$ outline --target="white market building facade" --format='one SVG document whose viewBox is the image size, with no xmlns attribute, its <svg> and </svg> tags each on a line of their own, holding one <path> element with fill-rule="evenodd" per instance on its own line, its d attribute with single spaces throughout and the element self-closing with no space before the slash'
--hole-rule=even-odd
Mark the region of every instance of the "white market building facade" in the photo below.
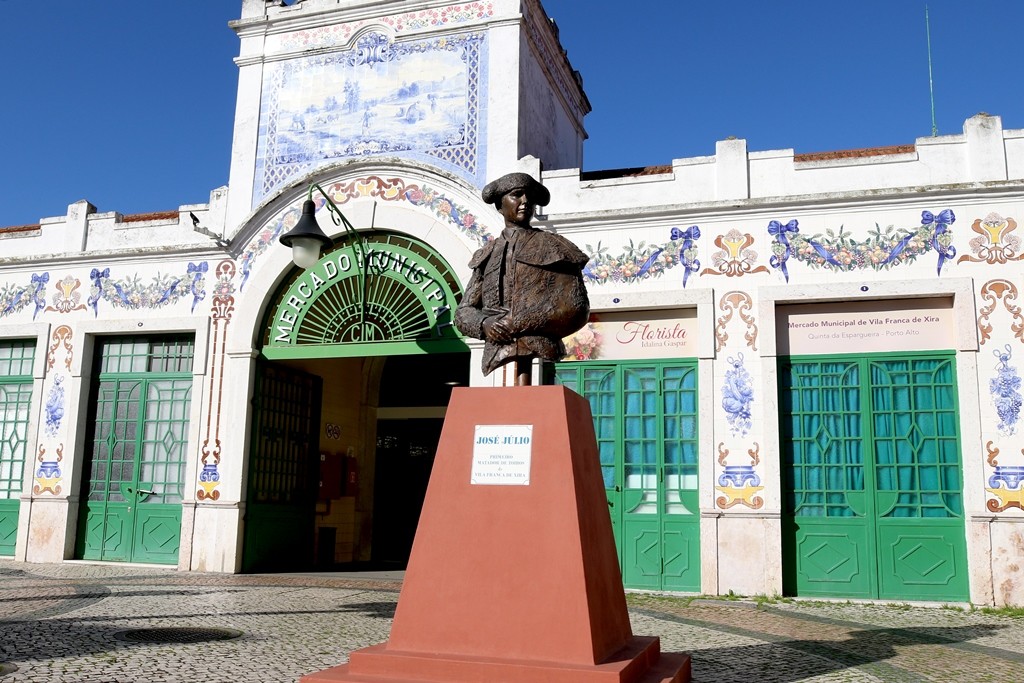
<svg viewBox="0 0 1024 683">
<path fill-rule="evenodd" d="M 972 116 L 961 134 L 919 139 L 913 145 L 815 155 L 748 151 L 744 140 L 718 141 L 715 154 L 633 172 L 580 173 L 588 100 L 540 4 L 534 0 L 472 2 L 308 0 L 291 4 L 244 0 L 239 21 L 239 91 L 228 187 L 212 190 L 209 203 L 167 213 L 125 216 L 77 202 L 62 216 L 0 231 L 0 553 L 28 562 L 84 560 L 168 564 L 185 571 L 266 571 L 349 565 L 400 566 L 406 560 L 451 385 L 502 385 L 503 375 L 480 376 L 481 343 L 461 337 L 450 324 L 474 251 L 500 230 L 500 216 L 478 196 L 485 182 L 509 171 L 529 171 L 551 190 L 552 201 L 535 223 L 566 236 L 593 257 L 585 270 L 594 316 L 568 343 L 571 359 L 536 371 L 537 380 L 564 382 L 590 399 L 626 587 L 689 592 L 1023 604 L 1024 464 L 1020 371 L 1024 348 L 1021 241 L 1015 228 L 1024 208 L 1024 130 L 1003 130 L 999 116 Z M 312 182 L 324 189 L 366 240 L 367 255 L 338 227 L 334 246 L 312 270 L 297 269 L 276 239 L 292 226 Z"/>
</svg>

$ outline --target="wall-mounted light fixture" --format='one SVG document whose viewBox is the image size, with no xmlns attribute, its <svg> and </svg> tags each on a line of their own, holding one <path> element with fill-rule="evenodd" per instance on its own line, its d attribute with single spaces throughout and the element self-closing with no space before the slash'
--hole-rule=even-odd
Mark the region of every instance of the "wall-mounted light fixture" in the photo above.
<svg viewBox="0 0 1024 683">
<path fill-rule="evenodd" d="M 363 235 L 357 231 L 319 184 L 314 183 L 309 186 L 307 198 L 303 203 L 301 216 L 291 230 L 279 237 L 280 243 L 292 249 L 292 259 L 296 266 L 305 269 L 311 268 L 317 264 L 323 250 L 333 246 L 334 240 L 323 231 L 316 220 L 316 204 L 313 200 L 313 190 L 317 190 L 323 197 L 330 216 L 334 224 L 342 227 L 346 236 L 350 238 L 356 253 L 356 269 L 359 280 L 360 306 L 360 331 L 364 329 L 365 317 L 366 285 L 365 270 L 367 266 L 365 245 Z"/>
<path fill-rule="evenodd" d="M 315 216 L 316 204 L 313 200 L 313 190 L 318 190 L 325 200 L 329 215 L 336 226 L 342 226 L 347 236 L 352 237 L 361 256 L 365 256 L 360 235 L 319 184 L 310 184 L 307 198 L 303 203 L 301 215 L 294 227 L 288 232 L 280 236 L 279 241 L 284 245 L 292 249 L 293 261 L 296 265 L 306 270 L 318 262 L 322 250 L 333 246 L 333 240 L 320 227 Z"/>
</svg>

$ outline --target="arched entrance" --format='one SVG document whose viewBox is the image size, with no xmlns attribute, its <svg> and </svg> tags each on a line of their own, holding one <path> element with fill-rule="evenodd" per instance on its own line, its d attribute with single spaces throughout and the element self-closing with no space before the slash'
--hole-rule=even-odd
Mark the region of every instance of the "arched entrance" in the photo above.
<svg viewBox="0 0 1024 683">
<path fill-rule="evenodd" d="M 462 288 L 445 260 L 426 243 L 399 232 L 376 230 L 360 234 L 363 240 L 339 239 L 312 269 L 291 272 L 269 301 L 263 324 L 264 335 L 252 402 L 252 431 L 247 476 L 243 571 L 291 570 L 377 562 L 402 567 L 408 554 L 451 386 L 468 383 L 469 352 L 450 320 Z"/>
</svg>

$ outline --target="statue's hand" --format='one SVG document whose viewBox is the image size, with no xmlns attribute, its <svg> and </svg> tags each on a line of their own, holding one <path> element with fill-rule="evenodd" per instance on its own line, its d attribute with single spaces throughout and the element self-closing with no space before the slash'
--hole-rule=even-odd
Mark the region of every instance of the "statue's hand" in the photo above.
<svg viewBox="0 0 1024 683">
<path fill-rule="evenodd" d="M 492 317 L 484 320 L 482 324 L 485 339 L 490 342 L 500 344 L 511 343 L 515 338 L 513 333 L 505 321 L 505 317 Z"/>
</svg>

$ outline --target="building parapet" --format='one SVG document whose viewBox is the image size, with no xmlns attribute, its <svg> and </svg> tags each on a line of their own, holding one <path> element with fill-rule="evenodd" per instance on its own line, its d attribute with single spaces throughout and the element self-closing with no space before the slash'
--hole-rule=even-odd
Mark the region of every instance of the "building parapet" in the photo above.
<svg viewBox="0 0 1024 683">
<path fill-rule="evenodd" d="M 717 142 L 715 155 L 673 160 L 671 165 L 583 173 L 578 169 L 548 170 L 543 178 L 552 195 L 551 214 L 589 213 L 597 211 L 636 210 L 652 206 L 707 204 L 734 201 L 752 201 L 783 197 L 796 197 L 984 183 L 1024 180 L 1024 130 L 1003 130 L 1000 117 L 981 113 L 965 121 L 963 134 L 920 138 L 910 145 L 805 154 L 797 154 L 791 149 L 748 152 L 745 140 L 732 139 Z"/>
<path fill-rule="evenodd" d="M 116 211 L 100 212 L 89 201 L 81 200 L 69 205 L 67 215 L 41 218 L 38 224 L 0 227 L 0 236 L 5 242 L 1 260 L 6 263 L 52 256 L 72 257 L 88 253 L 115 254 L 119 252 L 135 253 L 170 248 L 201 248 L 212 245 L 223 246 L 224 220 L 227 189 L 222 187 L 212 191 L 209 203 L 182 205 L 176 210 L 130 214 L 122 214 Z"/>
</svg>

